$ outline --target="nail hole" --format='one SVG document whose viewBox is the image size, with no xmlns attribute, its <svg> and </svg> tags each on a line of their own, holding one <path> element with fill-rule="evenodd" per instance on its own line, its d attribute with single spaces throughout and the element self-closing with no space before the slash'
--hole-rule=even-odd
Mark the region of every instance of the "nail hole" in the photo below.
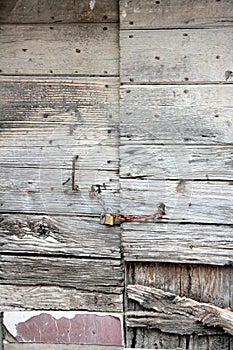
<svg viewBox="0 0 233 350">
<path fill-rule="evenodd" d="M 22 51 L 25 52 L 28 50 L 23 48 Z"/>
<path fill-rule="evenodd" d="M 76 53 L 80 53 L 82 51 L 80 49 L 76 48 L 75 52 L 76 50 Z"/>
<path fill-rule="evenodd" d="M 54 20 L 54 16 L 51 16 L 51 19 Z"/>
<path fill-rule="evenodd" d="M 105 14 L 103 17 L 104 20 L 107 20 L 108 18 L 107 14 L 106 16 Z"/>
<path fill-rule="evenodd" d="M 52 144 L 54 142 L 51 140 L 49 140 L 49 144 Z"/>
<path fill-rule="evenodd" d="M 2 71 L 2 69 L 0 69 L 0 74 Z"/>
<path fill-rule="evenodd" d="M 110 164 L 111 162 L 111 160 L 108 160 L 107 163 Z"/>
<path fill-rule="evenodd" d="M 160 60 L 160 57 L 159 56 L 155 56 L 156 61 L 157 60 Z"/>
<path fill-rule="evenodd" d="M 108 88 L 110 86 L 107 84 L 105 84 L 105 88 Z"/>
<path fill-rule="evenodd" d="M 126 90 L 126 93 L 130 93 L 132 91 L 130 90 Z"/>
<path fill-rule="evenodd" d="M 217 54 L 216 59 L 220 59 L 220 56 L 218 55 Z"/>
<path fill-rule="evenodd" d="M 133 38 L 133 35 L 129 35 L 129 38 Z"/>
<path fill-rule="evenodd" d="M 219 114 L 215 114 L 215 117 L 218 118 L 219 116 Z"/>
<path fill-rule="evenodd" d="M 76 71 L 75 69 L 75 73 L 78 73 L 77 69 Z"/>
<path fill-rule="evenodd" d="M 46 118 L 48 118 L 49 114 L 48 113 L 44 113 L 43 117 Z"/>
<path fill-rule="evenodd" d="M 48 71 L 52 74 L 53 72 L 53 70 Z"/>
<path fill-rule="evenodd" d="M 51 30 L 53 30 L 55 28 L 51 26 L 50 29 Z"/>
<path fill-rule="evenodd" d="M 112 132 L 109 128 L 108 133 L 108 134 L 112 134 L 110 133 Z"/>
<path fill-rule="evenodd" d="M 109 118 L 112 119 L 112 115 L 109 115 Z"/>
<path fill-rule="evenodd" d="M 3 203 L 1 203 L 1 206 L 3 206 Z"/>
<path fill-rule="evenodd" d="M 131 175 L 131 173 L 127 173 L 127 176 L 130 177 Z"/>
<path fill-rule="evenodd" d="M 112 182 L 112 179 L 109 179 L 109 182 Z"/>
<path fill-rule="evenodd" d="M 185 88 L 184 93 L 188 93 L 190 91 L 186 89 Z"/>
<path fill-rule="evenodd" d="M 128 133 L 127 138 L 131 138 L 132 136 L 133 135 L 129 134 Z"/>
<path fill-rule="evenodd" d="M 134 79 L 132 78 L 128 79 L 131 81 L 129 82 L 134 82 Z"/>
<path fill-rule="evenodd" d="M 183 33 L 183 36 L 187 37 L 189 35 L 187 33 Z"/>
<path fill-rule="evenodd" d="M 156 4 L 160 4 L 160 1 L 156 1 Z"/>
<path fill-rule="evenodd" d="M 107 27 L 103 27 L 103 31 L 107 31 L 109 29 Z"/>
<path fill-rule="evenodd" d="M 108 71 L 104 71 L 104 74 L 108 74 Z"/>
<path fill-rule="evenodd" d="M 189 81 L 189 78 L 187 77 L 184 78 L 185 81 Z"/>
<path fill-rule="evenodd" d="M 54 189 L 54 187 L 51 187 L 50 190 L 53 191 Z"/>
<path fill-rule="evenodd" d="M 129 24 L 132 25 L 135 23 L 132 21 L 130 21 Z"/>
</svg>

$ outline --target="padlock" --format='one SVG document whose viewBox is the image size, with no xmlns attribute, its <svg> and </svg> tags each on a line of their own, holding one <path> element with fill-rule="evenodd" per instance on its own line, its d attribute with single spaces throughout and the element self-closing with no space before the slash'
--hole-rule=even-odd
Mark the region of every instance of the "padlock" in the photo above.
<svg viewBox="0 0 233 350">
<path fill-rule="evenodd" d="M 114 216 L 110 214 L 101 214 L 100 219 L 100 223 L 105 225 L 114 226 L 115 224 L 114 220 Z"/>
</svg>

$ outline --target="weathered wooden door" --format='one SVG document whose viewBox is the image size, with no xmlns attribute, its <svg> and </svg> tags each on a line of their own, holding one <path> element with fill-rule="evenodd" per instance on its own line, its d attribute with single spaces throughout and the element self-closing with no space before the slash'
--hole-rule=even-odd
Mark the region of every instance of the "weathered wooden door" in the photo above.
<svg viewBox="0 0 233 350">
<path fill-rule="evenodd" d="M 233 4 L 231 0 L 213 1 L 169 0 L 55 1 L 21 1 L 1 1 L 1 38 L 0 70 L 1 118 L 1 227 L 0 306 L 6 316 L 8 311 L 51 310 L 82 312 L 88 317 L 99 312 L 104 318 L 123 319 L 122 331 L 126 347 L 133 348 L 208 350 L 233 350 L 232 312 L 226 308 L 232 308 L 232 226 L 233 102 L 232 98 L 233 64 L 232 36 Z M 161 202 L 166 204 L 166 216 L 158 221 L 124 223 L 120 227 L 100 225 L 99 218 L 102 211 L 138 215 L 152 214 Z M 4 350 L 35 349 L 28 344 L 18 344 L 5 330 Z M 91 339 L 85 339 L 85 343 L 122 346 L 122 340 L 99 339 L 94 326 Z M 37 349 L 44 349 L 43 345 L 36 344 Z"/>
</svg>

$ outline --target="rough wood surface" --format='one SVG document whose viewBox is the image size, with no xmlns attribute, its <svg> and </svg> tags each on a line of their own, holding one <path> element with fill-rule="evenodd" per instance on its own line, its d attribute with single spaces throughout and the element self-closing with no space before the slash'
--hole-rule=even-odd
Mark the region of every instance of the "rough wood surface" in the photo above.
<svg viewBox="0 0 233 350">
<path fill-rule="evenodd" d="M 73 287 L 80 291 L 87 291 L 107 293 L 118 293 L 121 291 L 123 282 L 123 276 L 121 263 L 119 260 L 107 259 L 90 259 L 84 258 L 80 259 L 48 257 L 21 256 L 7 255 L 1 255 L 0 279 L 2 285 L 6 284 L 34 286 L 40 285 L 47 286 Z"/>
<path fill-rule="evenodd" d="M 118 29 L 116 24 L 72 24 L 66 25 L 60 24 L 52 25 L 1 25 L 1 43 L 0 62 L 1 74 L 10 75 L 57 75 L 118 75 Z"/>
<path fill-rule="evenodd" d="M 221 29 L 179 30 L 167 30 L 157 31 L 147 30 L 121 31 L 121 38 L 120 42 L 121 48 L 121 78 L 122 82 L 128 82 L 133 81 L 137 83 L 182 83 L 187 81 L 196 83 L 217 82 L 226 82 L 226 72 L 232 70 L 232 52 L 227 43 L 231 42 L 233 33 L 231 28 Z"/>
<path fill-rule="evenodd" d="M 42 0 L 1 0 L 0 5 L 1 10 L 0 17 L 0 23 L 46 23 L 61 22 L 65 23 L 72 22 L 118 22 L 118 2 L 115 0 L 106 0 L 96 1 L 84 0 L 80 1 L 66 0 L 65 2 L 61 0 L 52 1 Z"/>
<path fill-rule="evenodd" d="M 93 311 L 116 312 L 122 312 L 123 305 L 122 300 L 121 288 L 117 289 L 114 293 L 102 292 L 95 291 L 91 292 L 83 290 L 83 291 L 78 290 L 74 287 L 44 286 L 39 285 L 35 286 L 2 284 L 0 286 L 0 293 L 1 297 L 0 306 L 2 311 L 13 311 L 20 310 L 18 311 L 33 310 L 79 310 Z"/>
<path fill-rule="evenodd" d="M 164 179 L 176 179 L 209 180 L 214 179 L 229 180 L 233 179 L 232 171 L 233 159 L 233 152 L 232 147 L 221 147 L 189 145 L 164 146 L 144 145 L 129 145 L 120 146 L 120 157 L 121 161 L 120 172 L 121 177 L 143 177 L 157 180 Z"/>
<path fill-rule="evenodd" d="M 100 224 L 97 218 L 56 217 L 51 217 L 12 215 L 0 215 L 0 231 L 1 251 L 11 253 L 22 253 L 45 254 L 54 256 L 57 254 L 87 257 L 94 258 L 102 257 L 104 258 L 108 257 L 112 259 L 120 259 L 120 233 L 119 228 L 115 227 L 114 229 Z"/>
<path fill-rule="evenodd" d="M 231 144 L 233 138 L 231 113 L 233 106 L 232 93 L 232 89 L 231 85 L 207 85 L 197 86 L 191 85 L 187 86 L 183 85 L 179 86 L 132 86 L 128 85 L 121 88 L 121 137 L 122 143 L 132 143 L 134 142 L 148 144 Z"/>
<path fill-rule="evenodd" d="M 165 291 L 184 296 L 207 303 L 211 302 L 220 307 L 229 307 L 231 300 L 230 292 L 231 288 L 231 282 L 230 277 L 232 268 L 229 266 L 219 266 L 197 265 L 166 263 L 134 263 L 126 263 L 126 279 L 129 284 L 139 284 L 154 287 Z M 213 345 L 213 349 L 220 349 L 229 350 L 229 344 L 233 337 L 228 335 L 213 335 L 209 336 L 201 335 L 193 335 L 187 336 L 168 334 L 155 329 L 142 328 L 127 328 L 127 343 L 130 347 L 134 346 L 141 347 L 146 346 L 150 348 L 157 347 L 171 348 L 176 346 L 180 346 L 194 350 L 211 350 L 209 343 Z M 143 310 L 137 303 L 130 300 L 126 299 L 127 310 Z"/>
<path fill-rule="evenodd" d="M 175 181 L 163 180 L 159 181 L 147 179 L 121 179 L 121 211 L 127 214 L 137 215 L 148 214 L 153 214 L 156 210 L 159 203 L 165 203 L 168 211 L 161 221 L 196 223 L 233 224 L 232 215 L 232 204 L 231 200 L 233 193 L 232 181 L 227 182 L 221 181 L 209 181 L 205 182 L 197 181 L 187 181 L 183 180 Z M 143 227 L 146 229 L 146 223 L 142 223 Z"/>
<path fill-rule="evenodd" d="M 104 77 L 100 77 L 96 78 L 92 77 L 67 78 L 49 77 L 41 78 L 31 77 L 12 77 L 0 77 L 0 92 L 1 98 L 0 102 L 1 110 L 1 122 L 26 122 L 46 124 L 50 123 L 62 125 L 63 123 L 72 124 L 74 130 L 82 125 L 89 126 L 110 126 L 119 122 L 118 94 L 119 82 L 118 78 Z"/>
<path fill-rule="evenodd" d="M 167 332 L 184 334 L 195 333 L 199 333 L 195 328 L 195 323 L 198 326 L 219 327 L 228 333 L 233 335 L 233 315 L 232 311 L 220 308 L 214 305 L 205 303 L 201 303 L 186 297 L 181 297 L 175 294 L 163 291 L 163 290 L 141 285 L 129 285 L 127 288 L 128 297 L 136 301 L 146 309 L 153 310 L 154 314 L 154 321 L 159 327 Z M 129 319 L 132 312 L 129 311 L 128 316 L 128 325 L 133 326 L 134 321 Z M 171 324 L 167 328 L 168 318 L 173 318 L 173 329 L 171 329 Z M 164 329 L 159 319 L 161 316 L 162 320 L 164 315 L 166 324 Z M 145 326 L 146 318 L 144 322 L 142 321 L 141 326 Z M 134 315 L 136 316 L 140 316 L 140 311 Z M 189 323 L 190 321 L 193 325 L 190 327 Z"/>
<path fill-rule="evenodd" d="M 231 264 L 233 259 L 233 240 L 232 227 L 225 226 L 202 225 L 160 224 L 159 223 L 143 225 L 139 223 L 132 224 L 124 224 L 122 239 L 122 245 L 125 261 L 153 261 L 181 263 L 197 263 L 217 265 L 224 265 Z"/>
<path fill-rule="evenodd" d="M 192 0 L 172 0 L 158 1 L 144 0 L 143 2 L 139 0 L 130 1 L 124 0 L 120 0 L 120 17 L 121 29 L 132 29 L 136 28 L 139 29 L 176 28 L 215 27 L 226 26 L 233 24 L 233 9 L 231 0 L 216 1 L 214 0 L 208 1 L 200 0 L 194 4 Z"/>
<path fill-rule="evenodd" d="M 71 185 L 71 181 L 66 182 L 71 176 L 71 169 L 51 169 L 29 168 L 5 168 L 0 175 L 1 181 L 0 189 L 1 193 L 1 212 L 7 213 L 8 212 L 44 214 L 46 215 L 51 214 L 67 215 L 71 216 L 82 215 L 90 216 L 97 215 L 97 222 L 99 222 L 98 218 L 101 212 L 106 208 L 112 208 L 113 213 L 119 209 L 119 187 L 118 176 L 112 171 L 100 171 L 94 168 L 92 170 L 78 169 L 75 182 L 79 187 L 79 191 L 72 191 Z M 91 191 L 92 185 L 98 185 L 101 192 L 101 203 L 96 197 L 91 195 Z"/>
</svg>

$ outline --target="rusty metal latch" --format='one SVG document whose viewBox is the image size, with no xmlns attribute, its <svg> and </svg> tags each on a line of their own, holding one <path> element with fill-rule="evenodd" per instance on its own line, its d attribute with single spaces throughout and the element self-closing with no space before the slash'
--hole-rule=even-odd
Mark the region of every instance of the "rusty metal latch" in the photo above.
<svg viewBox="0 0 233 350">
<path fill-rule="evenodd" d="M 149 220 L 153 220 L 162 219 L 162 218 L 166 213 L 165 209 L 165 205 L 164 203 L 160 203 L 157 210 L 155 214 L 149 215 L 127 215 L 119 213 L 105 213 L 101 214 L 100 219 L 100 223 L 105 225 L 112 226 L 119 225 L 125 222 L 145 222 Z"/>
</svg>

